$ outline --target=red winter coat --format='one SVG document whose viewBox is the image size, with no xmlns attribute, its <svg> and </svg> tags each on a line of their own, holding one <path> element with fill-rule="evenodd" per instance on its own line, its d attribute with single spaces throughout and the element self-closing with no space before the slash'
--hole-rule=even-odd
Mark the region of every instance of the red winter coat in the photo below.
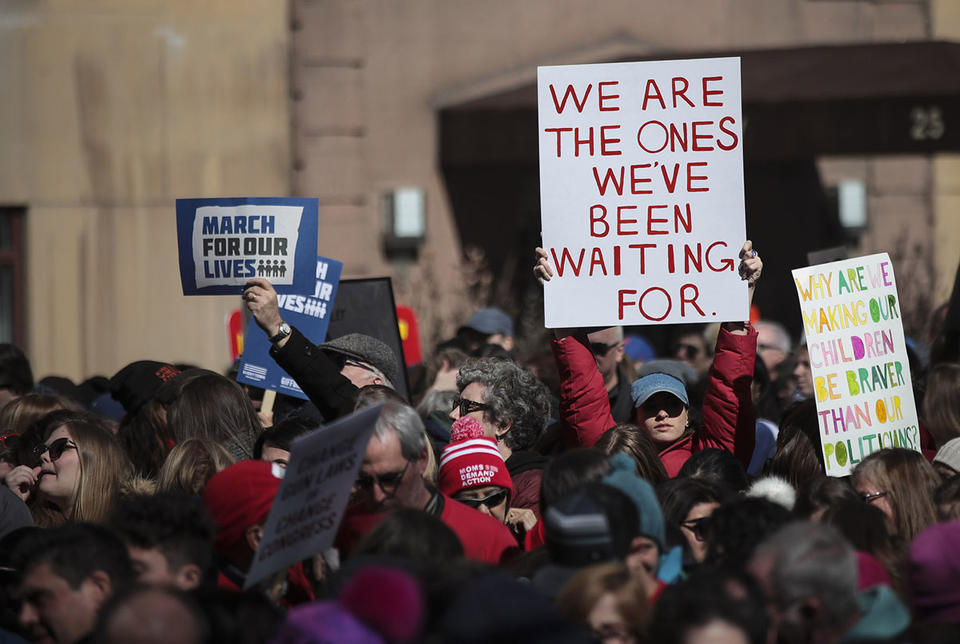
<svg viewBox="0 0 960 644">
<path fill-rule="evenodd" d="M 708 382 L 703 405 L 703 426 L 695 435 L 687 435 L 660 451 L 660 457 L 669 477 L 674 477 L 692 453 L 705 448 L 722 448 L 734 453 L 746 469 L 752 456 L 755 439 L 755 416 L 750 392 L 756 354 L 757 332 L 751 326 L 746 335 L 738 335 L 721 328 L 717 341 L 715 357 L 708 375 Z M 585 335 L 577 335 L 553 340 L 552 345 L 561 380 L 560 401 L 560 417 L 563 424 L 565 444 L 569 447 L 592 447 L 603 433 L 616 424 L 611 415 L 608 394 Z"/>
<path fill-rule="evenodd" d="M 504 562 L 508 562 L 519 554 L 520 550 L 516 540 L 506 526 L 494 517 L 469 507 L 443 494 L 443 507 L 438 517 L 456 534 L 464 549 L 465 558 L 494 565 Z M 370 531 L 385 517 L 386 513 L 370 513 L 364 510 L 360 503 L 347 507 L 339 529 L 335 545 L 339 549 L 342 558 L 348 557 L 362 537 Z"/>
</svg>

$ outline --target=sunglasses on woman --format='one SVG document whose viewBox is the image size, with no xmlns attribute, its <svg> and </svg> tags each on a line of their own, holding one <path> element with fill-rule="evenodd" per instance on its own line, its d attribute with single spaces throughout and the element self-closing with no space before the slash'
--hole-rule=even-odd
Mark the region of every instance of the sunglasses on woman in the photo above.
<svg viewBox="0 0 960 644">
<path fill-rule="evenodd" d="M 459 416 L 463 417 L 475 411 L 483 411 L 489 409 L 489 405 L 456 396 L 453 401 L 452 410 L 456 410 L 459 409 Z"/>
<path fill-rule="evenodd" d="M 708 522 L 709 516 L 708 516 L 682 521 L 681 526 L 691 531 L 696 539 L 698 541 L 703 542 L 706 538 L 706 530 L 709 525 Z"/>
<path fill-rule="evenodd" d="M 63 454 L 67 449 L 76 449 L 76 445 L 70 438 L 65 437 L 57 439 L 48 445 L 38 446 L 33 453 L 39 463 L 43 454 L 48 453 L 51 462 L 56 462 Z"/>
<path fill-rule="evenodd" d="M 665 392 L 659 392 L 652 395 L 640 405 L 645 416 L 656 416 L 661 410 L 665 411 L 668 417 L 675 418 L 679 416 L 684 411 L 685 407 L 684 402 L 671 393 Z"/>
<path fill-rule="evenodd" d="M 506 500 L 508 490 L 504 489 L 482 498 L 457 498 L 458 501 L 477 510 L 481 505 L 491 509 L 497 507 Z"/>
</svg>

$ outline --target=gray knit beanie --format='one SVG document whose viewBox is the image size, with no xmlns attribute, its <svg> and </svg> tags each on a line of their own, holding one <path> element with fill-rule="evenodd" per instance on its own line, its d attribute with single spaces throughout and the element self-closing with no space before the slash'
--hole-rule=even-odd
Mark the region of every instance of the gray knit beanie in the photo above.
<svg viewBox="0 0 960 644">
<path fill-rule="evenodd" d="M 950 440 L 940 447 L 933 460 L 934 463 L 941 463 L 951 468 L 956 472 L 960 472 L 960 437 Z"/>
</svg>

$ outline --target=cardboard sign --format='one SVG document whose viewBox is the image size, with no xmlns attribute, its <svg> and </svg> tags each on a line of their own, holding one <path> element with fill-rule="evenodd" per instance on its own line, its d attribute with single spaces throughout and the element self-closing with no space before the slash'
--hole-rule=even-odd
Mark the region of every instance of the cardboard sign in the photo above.
<svg viewBox="0 0 960 644">
<path fill-rule="evenodd" d="M 266 576 L 325 550 L 332 545 L 382 405 L 378 405 L 360 411 L 296 439 L 292 444 L 286 473 L 275 498 L 265 525 L 263 535 L 247 576 L 244 589 L 248 588 Z"/>
<path fill-rule="evenodd" d="M 392 349 L 397 357 L 400 374 L 399 381 L 393 383 L 395 389 L 405 400 L 409 400 L 409 388 L 395 302 L 390 278 L 384 277 L 341 281 L 328 331 L 328 339 L 334 339 L 350 333 L 360 333 L 374 337 L 382 341 Z"/>
<path fill-rule="evenodd" d="M 894 271 L 888 255 L 884 253 L 793 270 L 793 275 L 799 298 L 814 384 L 826 473 L 830 476 L 845 476 L 867 455 L 882 448 L 899 447 L 920 450 L 918 423 Z"/>
<path fill-rule="evenodd" d="M 179 259 L 183 295 L 213 295 L 240 294 L 248 280 L 254 277 L 266 277 L 280 293 L 308 293 L 312 291 L 317 241 L 317 199 L 283 198 L 233 198 L 229 199 L 180 199 L 176 200 Z"/>
<path fill-rule="evenodd" d="M 747 320 L 747 286 L 738 276 L 738 253 L 746 238 L 744 208 L 739 58 L 687 60 L 548 67 L 538 69 L 538 91 L 542 240 L 554 270 L 554 278 L 545 285 L 545 321 L 548 328 Z"/>
<path fill-rule="evenodd" d="M 281 316 L 287 323 L 296 328 L 308 339 L 316 345 L 325 341 L 342 269 L 342 262 L 317 256 L 315 267 L 315 279 L 313 287 L 308 294 L 278 294 L 278 303 Z M 244 348 L 237 376 L 239 382 L 274 391 L 303 399 L 307 398 L 294 379 L 278 366 L 269 353 L 271 346 L 267 335 L 252 321 L 248 326 L 243 344 Z"/>
</svg>

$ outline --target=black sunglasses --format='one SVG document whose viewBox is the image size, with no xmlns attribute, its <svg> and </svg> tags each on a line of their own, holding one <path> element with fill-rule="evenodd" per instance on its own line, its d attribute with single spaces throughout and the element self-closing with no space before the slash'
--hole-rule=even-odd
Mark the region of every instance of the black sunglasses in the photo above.
<svg viewBox="0 0 960 644">
<path fill-rule="evenodd" d="M 76 444 L 72 442 L 70 438 L 64 437 L 54 441 L 49 445 L 42 445 L 37 447 L 34 451 L 34 455 L 37 463 L 41 463 L 41 458 L 44 453 L 48 453 L 51 462 L 57 461 L 67 449 L 76 449 Z"/>
<path fill-rule="evenodd" d="M 674 418 L 679 416 L 683 411 L 685 407 L 684 402 L 672 394 L 667 392 L 658 392 L 650 397 L 640 405 L 645 415 L 650 416 L 654 416 L 661 410 L 665 411 L 669 417 Z"/>
<path fill-rule="evenodd" d="M 691 344 L 679 343 L 674 346 L 672 354 L 676 356 L 682 352 L 683 357 L 688 360 L 691 360 L 699 356 L 701 352 L 701 348 Z"/>
<path fill-rule="evenodd" d="M 600 357 L 605 356 L 611 350 L 616 347 L 618 343 L 612 344 L 608 344 L 600 342 L 591 342 L 590 345 L 591 350 L 594 355 Z"/>
<path fill-rule="evenodd" d="M 463 417 L 475 411 L 483 411 L 489 409 L 489 405 L 463 398 L 458 395 L 454 398 L 451 411 L 455 410 L 459 408 L 459 416 Z"/>
<path fill-rule="evenodd" d="M 482 498 L 457 498 L 458 501 L 475 509 L 479 508 L 481 505 L 487 507 L 488 509 L 496 507 L 505 501 L 509 490 L 503 489 L 499 491 Z"/>
<path fill-rule="evenodd" d="M 692 532 L 697 540 L 701 542 L 705 540 L 710 516 L 702 517 L 681 522 L 681 526 L 686 528 Z"/>
<path fill-rule="evenodd" d="M 407 471 L 410 465 L 411 461 L 408 460 L 405 466 L 402 470 L 393 472 L 385 473 L 381 475 L 371 475 L 361 472 L 358 476 L 356 485 L 365 491 L 369 492 L 373 490 L 374 485 L 379 486 L 383 493 L 389 497 L 391 497 L 395 494 Z"/>
</svg>

